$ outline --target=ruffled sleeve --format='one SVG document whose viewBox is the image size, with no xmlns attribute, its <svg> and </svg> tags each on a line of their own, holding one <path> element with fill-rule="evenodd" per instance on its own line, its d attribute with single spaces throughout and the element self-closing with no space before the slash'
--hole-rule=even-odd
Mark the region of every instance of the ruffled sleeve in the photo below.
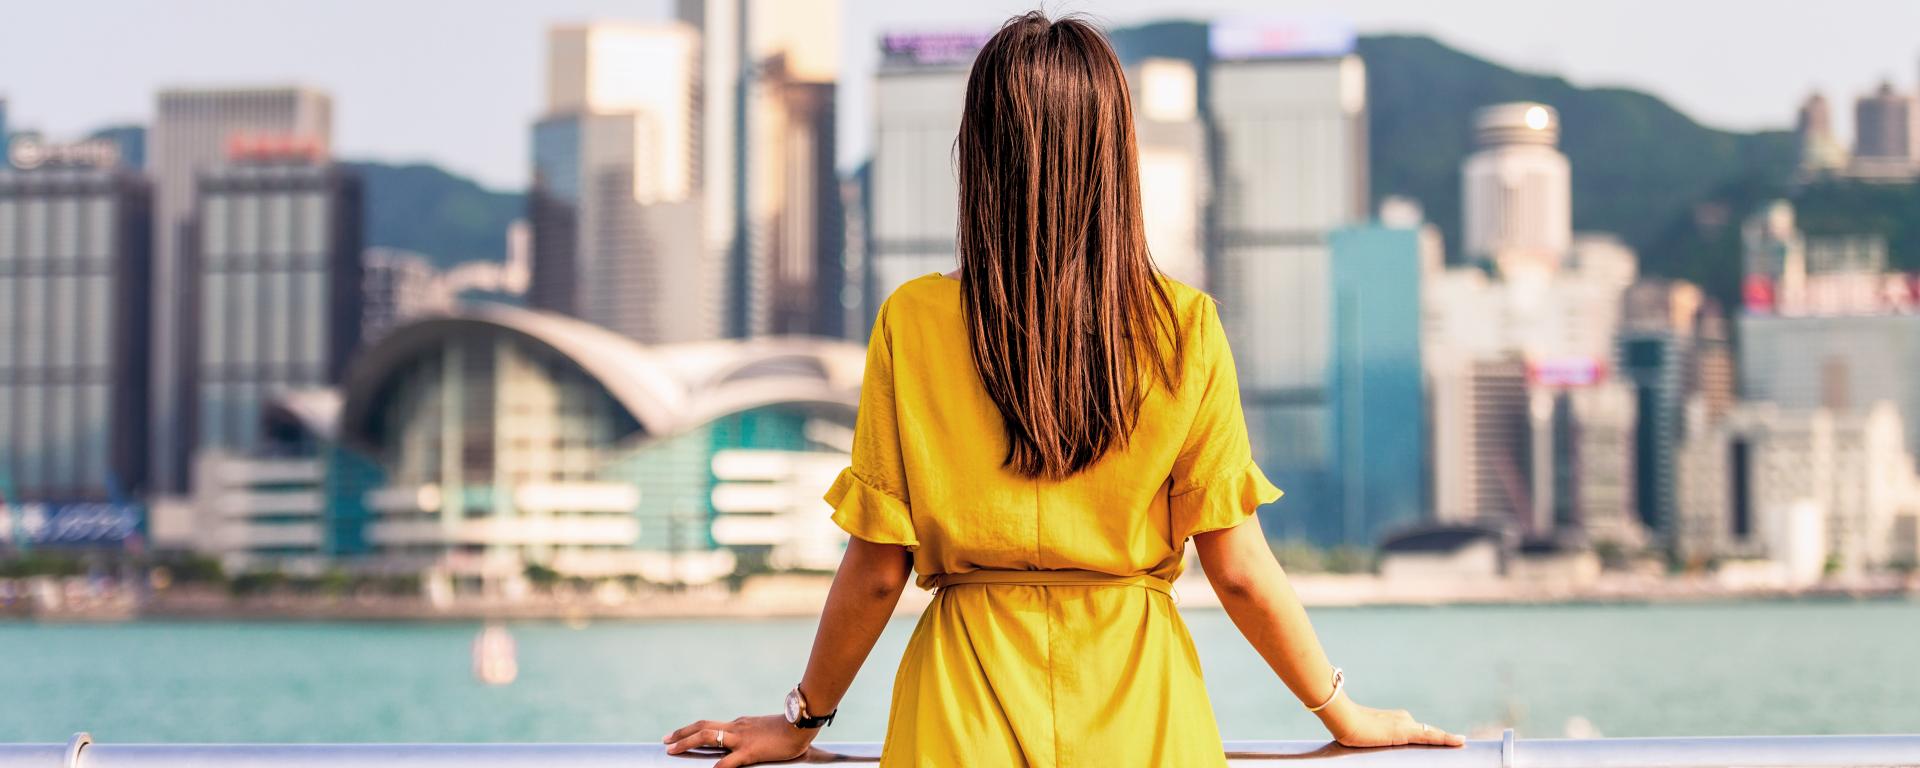
<svg viewBox="0 0 1920 768">
<path fill-rule="evenodd" d="M 887 304 L 882 305 L 870 338 L 856 418 L 850 466 L 842 472 L 823 499 L 833 508 L 832 521 L 853 536 L 869 542 L 915 547 L 919 546 L 913 523 L 895 405 L 892 350 Z"/>
<path fill-rule="evenodd" d="M 1177 549 L 1193 535 L 1240 525 L 1261 506 L 1279 499 L 1283 492 L 1271 483 L 1253 460 L 1240 398 L 1236 368 L 1213 302 L 1205 301 L 1194 358 L 1199 367 L 1188 372 L 1195 379 L 1181 386 L 1187 397 L 1195 398 L 1194 413 L 1187 437 L 1172 470 L 1168 494 L 1173 543 Z"/>
<path fill-rule="evenodd" d="M 842 471 L 824 499 L 833 507 L 832 521 L 851 535 L 869 542 L 917 547 L 918 543 L 907 502 L 863 480 L 850 467 Z"/>
</svg>

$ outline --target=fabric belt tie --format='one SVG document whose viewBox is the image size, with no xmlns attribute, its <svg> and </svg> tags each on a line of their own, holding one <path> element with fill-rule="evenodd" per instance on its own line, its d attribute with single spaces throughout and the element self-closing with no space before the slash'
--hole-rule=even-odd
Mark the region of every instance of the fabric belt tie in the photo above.
<svg viewBox="0 0 1920 768">
<path fill-rule="evenodd" d="M 1173 587 L 1168 581 L 1149 574 L 1123 576 L 1081 569 L 1024 570 L 1006 569 L 982 569 L 964 572 L 937 574 L 933 576 L 934 590 L 936 595 L 950 586 L 966 584 L 992 584 L 1047 587 L 1054 586 L 1113 586 L 1124 587 L 1137 586 L 1174 597 Z"/>
</svg>

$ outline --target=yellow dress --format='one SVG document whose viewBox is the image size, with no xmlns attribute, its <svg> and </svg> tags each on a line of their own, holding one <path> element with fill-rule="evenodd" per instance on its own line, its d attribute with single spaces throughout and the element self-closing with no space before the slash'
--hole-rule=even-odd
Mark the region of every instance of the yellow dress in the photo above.
<svg viewBox="0 0 1920 768">
<path fill-rule="evenodd" d="M 1130 440 L 1084 471 L 1060 481 L 1028 479 L 1001 465 L 1008 450 L 1003 421 L 972 365 L 959 281 L 936 273 L 908 282 L 886 300 L 872 333 L 851 461 L 827 495 L 836 523 L 857 538 L 912 548 L 919 586 L 933 589 L 946 575 L 982 570 L 1072 569 L 1171 581 L 1181 572 L 1185 541 L 1196 533 L 1232 527 L 1281 494 L 1252 462 L 1232 358 L 1210 296 L 1167 280 L 1186 347 L 1185 363 L 1174 392 L 1157 383 L 1149 390 Z M 1083 584 L 973 584 L 939 589 L 909 641 L 896 676 L 881 766 L 1224 766 L 1225 758 L 1193 643 L 1169 595 L 1155 589 Z"/>
</svg>

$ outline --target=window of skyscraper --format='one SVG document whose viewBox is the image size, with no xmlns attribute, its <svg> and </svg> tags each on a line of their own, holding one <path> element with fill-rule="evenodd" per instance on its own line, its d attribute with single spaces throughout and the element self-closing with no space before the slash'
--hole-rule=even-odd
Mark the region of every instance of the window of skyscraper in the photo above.
<svg viewBox="0 0 1920 768">
<path fill-rule="evenodd" d="M 77 304 L 78 278 L 69 274 L 48 277 L 52 290 L 51 311 L 49 321 L 52 332 L 52 341 L 49 351 L 50 365 L 57 369 L 68 369 L 75 363 L 77 341 L 76 324 L 79 308 Z"/>
<path fill-rule="evenodd" d="M 76 197 L 63 196 L 56 199 L 52 206 L 53 220 L 51 224 L 52 259 L 68 263 L 78 257 L 80 247 L 78 242 L 79 226 L 79 201 Z"/>
<path fill-rule="evenodd" d="M 10 261 L 16 257 L 15 241 L 18 233 L 17 212 L 20 208 L 19 204 L 10 200 L 0 199 L 0 262 Z"/>
<path fill-rule="evenodd" d="M 269 257 L 265 262 L 278 265 L 285 263 L 293 249 L 294 236 L 293 229 L 293 197 L 289 194 L 273 194 L 265 197 L 266 217 L 266 250 Z"/>
<path fill-rule="evenodd" d="M 112 354 L 112 334 L 111 319 L 114 309 L 111 294 L 112 277 L 104 274 L 94 274 L 85 278 L 85 296 L 83 312 L 87 315 L 84 330 L 86 348 L 81 363 L 90 368 L 89 377 L 104 376 Z"/>
<path fill-rule="evenodd" d="M 224 196 L 211 195 L 204 198 L 203 230 L 200 234 L 202 241 L 202 250 L 205 257 L 204 267 L 213 269 L 228 252 L 230 245 L 230 229 L 228 202 Z"/>
<path fill-rule="evenodd" d="M 298 229 L 299 233 L 298 252 L 303 258 L 314 259 L 324 250 L 327 232 L 326 221 L 327 202 L 324 193 L 307 193 L 300 196 Z M 322 258 L 308 263 L 321 263 Z"/>
<path fill-rule="evenodd" d="M 259 200 L 255 195 L 238 195 L 231 198 L 232 214 L 236 224 L 229 252 L 237 259 L 248 261 L 255 259 L 260 251 L 259 225 L 260 221 Z"/>
<path fill-rule="evenodd" d="M 22 209 L 21 224 L 23 231 L 21 259 L 42 260 L 48 257 L 48 205 L 44 199 L 37 198 L 28 200 Z"/>
<path fill-rule="evenodd" d="M 86 205 L 86 221 L 84 226 L 86 237 L 83 254 L 89 258 L 102 259 L 110 257 L 114 250 L 114 205 L 110 197 L 103 195 L 95 195 Z"/>
</svg>

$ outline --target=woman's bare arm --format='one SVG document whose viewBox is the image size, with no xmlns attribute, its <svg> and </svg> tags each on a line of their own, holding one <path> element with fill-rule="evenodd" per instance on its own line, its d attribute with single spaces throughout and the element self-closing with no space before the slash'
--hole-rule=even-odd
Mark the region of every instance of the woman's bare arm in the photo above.
<svg viewBox="0 0 1920 768">
<path fill-rule="evenodd" d="M 903 546 L 874 543 L 852 538 L 829 591 L 800 688 L 811 713 L 816 716 L 836 711 L 843 696 L 891 617 L 911 572 L 911 554 Z M 790 759 L 804 753 L 820 730 L 795 728 L 780 714 L 721 721 L 701 720 L 678 729 L 664 738 L 671 755 L 695 748 L 722 746 L 731 751 L 716 763 L 716 768 L 732 768 L 766 761 Z"/>
<path fill-rule="evenodd" d="M 892 615 L 903 592 L 912 567 L 911 555 L 903 546 L 871 543 L 855 538 L 850 543 L 828 595 L 805 673 L 799 684 L 811 710 L 817 715 L 834 711 Z"/>
<path fill-rule="evenodd" d="M 1204 571 L 1231 620 L 1298 699 L 1310 707 L 1326 702 L 1334 691 L 1333 671 L 1304 609 L 1273 554 L 1256 516 L 1237 526 L 1195 535 L 1193 540 Z M 1341 744 L 1357 747 L 1387 746 L 1409 744 L 1460 745 L 1463 738 L 1419 723 L 1406 712 L 1374 710 L 1354 703 L 1343 692 L 1316 715 Z"/>
</svg>

